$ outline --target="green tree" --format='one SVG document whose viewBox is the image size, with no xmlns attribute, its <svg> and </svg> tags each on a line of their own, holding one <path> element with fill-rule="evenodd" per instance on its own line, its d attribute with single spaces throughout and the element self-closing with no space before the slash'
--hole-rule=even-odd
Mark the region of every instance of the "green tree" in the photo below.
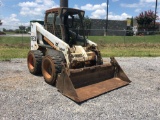
<svg viewBox="0 0 160 120">
<path fill-rule="evenodd" d="M 3 30 L 5 33 L 7 31 L 4 27 Z"/>
<path fill-rule="evenodd" d="M 27 33 L 28 32 L 31 31 L 31 27 L 30 26 L 26 28 Z"/>
<path fill-rule="evenodd" d="M 24 34 L 22 33 L 26 33 L 26 27 L 22 25 L 20 27 L 19 25 L 20 33 Z"/>
<path fill-rule="evenodd" d="M 131 19 L 131 27 L 133 27 L 133 16 Z"/>
<path fill-rule="evenodd" d="M 20 26 L 19 27 L 20 30 L 25 30 L 25 26 L 22 25 Z"/>
</svg>

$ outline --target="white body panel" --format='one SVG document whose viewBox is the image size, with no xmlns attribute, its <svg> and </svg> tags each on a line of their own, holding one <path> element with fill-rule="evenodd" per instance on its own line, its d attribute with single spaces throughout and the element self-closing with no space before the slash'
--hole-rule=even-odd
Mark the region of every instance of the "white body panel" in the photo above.
<svg viewBox="0 0 160 120">
<path fill-rule="evenodd" d="M 97 46 L 97 44 L 93 42 L 92 41 L 87 39 L 87 43 L 90 45 L 94 45 Z"/>
<path fill-rule="evenodd" d="M 88 56 L 88 55 L 83 47 L 81 46 L 76 45 L 75 48 L 77 49 L 73 52 L 75 53 L 71 53 L 70 50 L 71 49 L 69 45 L 62 40 L 57 37 L 51 33 L 46 30 L 45 30 L 43 26 L 37 22 L 32 22 L 31 25 L 31 50 L 37 50 L 39 47 L 38 43 L 39 44 L 43 45 L 44 44 L 43 41 L 43 37 L 44 37 L 53 45 L 52 48 L 62 52 L 64 55 L 65 59 L 67 63 L 67 66 L 69 69 L 70 63 L 71 62 L 75 60 L 78 61 L 86 61 L 91 60 L 89 59 L 94 57 Z M 92 45 L 97 47 L 97 44 L 87 39 L 87 43 L 92 46 Z M 78 56 L 78 54 L 82 57 L 76 57 L 77 54 Z M 71 59 L 70 55 L 72 54 L 73 57 Z"/>
<path fill-rule="evenodd" d="M 46 30 L 44 28 L 42 25 L 36 22 L 37 23 L 31 23 L 31 50 L 37 50 L 39 46 L 38 46 L 37 42 L 38 44 L 38 40 L 42 45 L 42 35 L 48 39 L 51 43 L 55 45 L 56 50 L 62 51 L 66 60 L 67 64 L 68 67 L 70 63 L 69 61 L 68 54 L 68 50 L 70 49 L 69 45 L 64 42 L 60 39 Z"/>
<path fill-rule="evenodd" d="M 36 25 L 31 24 L 31 50 L 37 50 L 38 49 L 37 38 L 37 32 Z"/>
</svg>

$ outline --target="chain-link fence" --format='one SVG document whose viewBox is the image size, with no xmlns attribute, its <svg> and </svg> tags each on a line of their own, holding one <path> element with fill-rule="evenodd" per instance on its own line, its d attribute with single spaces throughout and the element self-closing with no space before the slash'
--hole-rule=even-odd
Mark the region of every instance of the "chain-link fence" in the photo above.
<svg viewBox="0 0 160 120">
<path fill-rule="evenodd" d="M 160 43 L 160 31 L 145 31 L 147 30 L 142 31 L 138 31 L 124 30 L 126 29 L 122 30 L 115 30 L 107 29 L 109 30 L 99 29 L 90 29 L 85 31 L 85 35 L 89 38 L 94 40 L 95 41 L 105 41 L 109 43 L 125 43 L 123 44 L 128 43 Z"/>
<path fill-rule="evenodd" d="M 95 42 L 116 43 L 125 43 L 123 44 L 130 43 L 160 43 L 160 31 L 136 31 L 122 30 L 115 30 L 107 29 L 109 30 L 101 29 L 87 29 L 89 30 L 85 30 L 85 32 L 84 32 L 87 39 L 89 39 Z M 17 38 L 17 42 L 16 43 L 20 42 L 21 43 L 25 43 L 30 41 L 30 31 L 26 32 L 25 30 L 18 30 L 22 32 L 16 32 L 15 30 L 13 31 L 7 31 L 1 32 L 0 38 L 1 43 L 3 42 L 1 41 L 8 43 L 8 40 L 16 40 Z M 78 30 L 80 31 L 77 31 L 77 35 L 80 32 L 82 32 L 82 30 Z"/>
</svg>

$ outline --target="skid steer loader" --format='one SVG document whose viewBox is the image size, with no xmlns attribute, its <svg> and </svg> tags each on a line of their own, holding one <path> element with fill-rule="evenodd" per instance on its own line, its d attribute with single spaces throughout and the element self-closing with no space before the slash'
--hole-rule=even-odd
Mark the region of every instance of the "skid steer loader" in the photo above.
<svg viewBox="0 0 160 120">
<path fill-rule="evenodd" d="M 77 102 L 81 102 L 107 92 L 126 85 L 130 83 L 130 81 L 119 65 L 115 58 L 111 58 L 110 62 L 104 64 L 99 50 L 97 44 L 85 38 L 85 33 L 83 24 L 83 20 L 85 11 L 76 9 L 70 8 L 66 7 L 55 8 L 47 10 L 45 14 L 45 18 L 44 22 L 40 21 L 36 22 L 37 21 L 31 21 L 31 49 L 28 54 L 27 61 L 29 72 L 35 75 L 42 72 L 44 79 L 47 83 L 51 85 L 55 85 L 59 91 L 59 92 Z"/>
</svg>

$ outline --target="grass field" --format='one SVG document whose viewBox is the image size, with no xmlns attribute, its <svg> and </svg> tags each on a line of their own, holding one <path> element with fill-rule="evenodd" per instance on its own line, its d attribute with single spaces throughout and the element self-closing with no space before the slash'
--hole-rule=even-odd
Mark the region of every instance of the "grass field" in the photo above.
<svg viewBox="0 0 160 120">
<path fill-rule="evenodd" d="M 26 43 L 30 43 L 30 37 L 23 37 L 19 36 L 21 37 L 7 36 L 0 36 L 0 44 L 13 44 L 13 45 Z"/>
<path fill-rule="evenodd" d="M 90 36 L 87 38 L 97 43 L 112 44 L 117 44 L 118 42 L 118 44 L 122 43 L 120 44 L 125 43 L 135 43 L 133 44 L 138 43 L 160 43 L 160 35 L 153 35 L 149 36 Z"/>
<path fill-rule="evenodd" d="M 4 36 L 0 36 L 0 60 L 10 60 L 12 58 L 26 58 L 27 56 L 27 54 L 30 48 L 30 38 L 28 37 L 18 37 Z"/>
<path fill-rule="evenodd" d="M 119 57 L 128 57 L 132 56 L 145 57 L 153 57 L 160 56 L 160 35 L 156 35 L 152 36 L 109 36 L 90 36 L 87 38 L 97 43 L 98 44 L 101 51 L 103 57 L 108 57 L 112 56 Z M 14 37 L 4 36 L 0 36 L 0 60 L 9 60 L 12 58 L 26 58 L 28 52 L 30 48 L 30 38 L 28 37 Z"/>
<path fill-rule="evenodd" d="M 150 36 L 104 36 L 90 36 L 87 38 L 97 43 L 98 44 L 102 54 L 105 57 L 115 56 L 122 57 L 133 57 L 131 56 L 138 57 L 153 57 L 160 56 L 160 35 L 154 35 Z"/>
</svg>

